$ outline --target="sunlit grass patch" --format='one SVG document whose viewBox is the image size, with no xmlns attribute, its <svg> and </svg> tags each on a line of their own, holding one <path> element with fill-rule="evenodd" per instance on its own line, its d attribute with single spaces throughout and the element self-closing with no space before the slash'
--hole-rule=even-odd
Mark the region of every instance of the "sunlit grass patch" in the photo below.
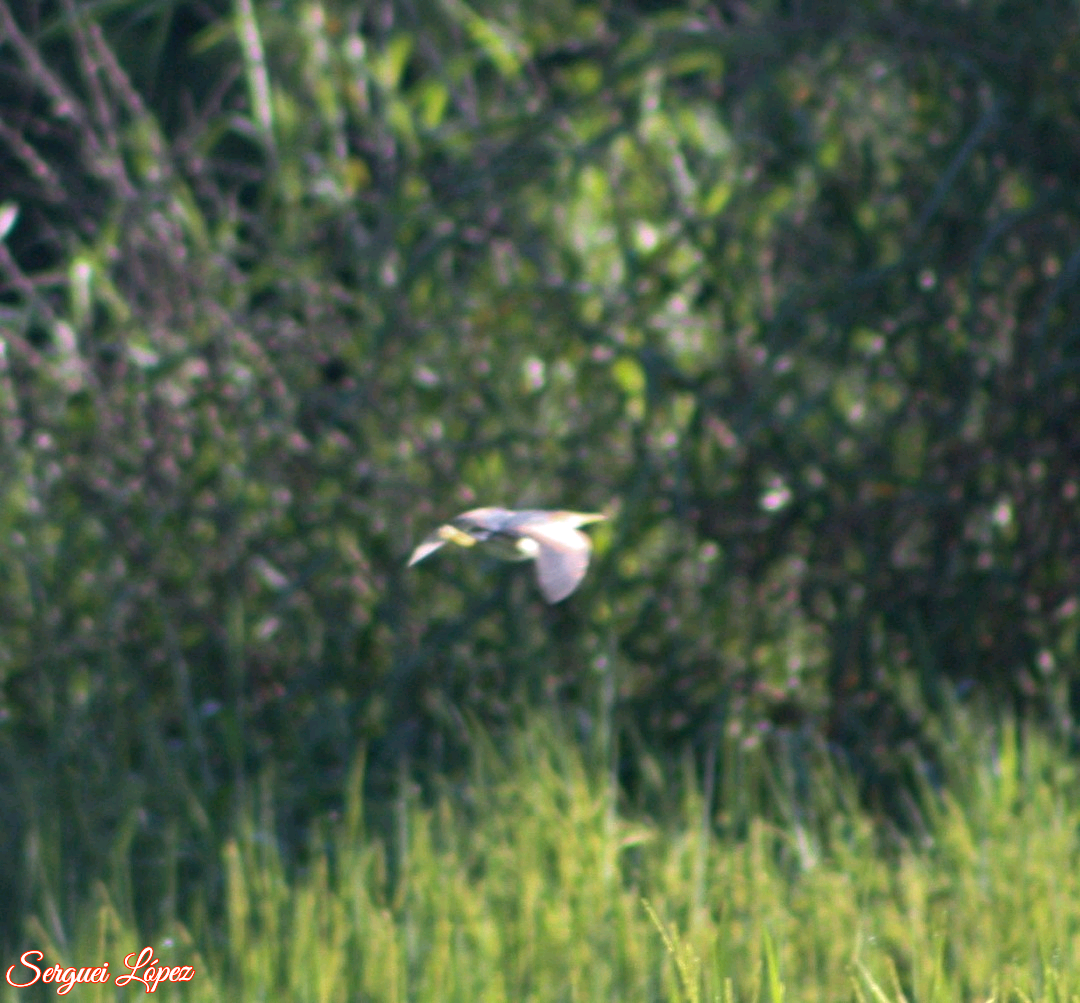
<svg viewBox="0 0 1080 1003">
<path fill-rule="evenodd" d="M 197 976 L 184 986 L 159 986 L 161 998 L 416 1001 L 536 1000 L 827 1001 L 1077 1000 L 1080 987 L 1080 789 L 1076 766 L 1045 735 L 1007 725 L 994 729 L 956 715 L 955 756 L 912 802 L 916 818 L 904 835 L 859 808 L 852 785 L 820 749 L 803 760 L 808 783 L 791 785 L 787 762 L 775 747 L 719 749 L 720 757 L 742 756 L 742 782 L 773 795 L 733 807 L 720 768 L 711 794 L 696 787 L 692 768 L 642 771 L 671 789 L 645 789 L 629 801 L 611 787 L 611 764 L 596 761 L 543 716 L 501 743 L 477 731 L 472 771 L 430 796 L 403 782 L 390 825 L 378 833 L 364 814 L 362 760 L 353 769 L 342 814 L 319 825 L 304 863 L 287 862 L 271 829 L 267 788 L 220 851 L 221 892 L 207 885 L 190 917 L 167 930 L 139 931 L 125 905 L 126 882 L 98 883 L 93 901 L 67 916 L 43 888 L 38 916 L 27 928 L 24 942 L 64 966 L 102 963 L 120 973 L 124 956 L 151 942 L 169 964 L 191 964 Z M 82 985 L 75 990 L 82 1001 L 115 1000 L 116 986 Z"/>
</svg>

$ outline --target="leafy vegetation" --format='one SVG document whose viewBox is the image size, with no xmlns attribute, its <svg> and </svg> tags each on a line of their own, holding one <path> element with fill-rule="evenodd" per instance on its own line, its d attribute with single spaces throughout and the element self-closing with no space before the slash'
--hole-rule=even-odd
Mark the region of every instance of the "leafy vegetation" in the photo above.
<svg viewBox="0 0 1080 1003">
<path fill-rule="evenodd" d="M 696 787 L 689 770 L 674 780 L 651 762 L 652 781 L 641 797 L 655 812 L 621 803 L 602 761 L 580 754 L 563 731 L 541 716 L 519 730 L 509 746 L 477 732 L 469 784 L 447 787 L 430 803 L 403 784 L 384 837 L 362 807 L 362 758 L 348 782 L 343 816 L 316 829 L 301 867 L 283 860 L 273 835 L 274 813 L 264 791 L 252 795 L 236 834 L 222 849 L 222 906 L 215 908 L 205 887 L 188 923 L 169 913 L 153 933 L 154 954 L 166 965 L 192 965 L 190 982 L 156 989 L 166 999 L 344 999 L 437 1001 L 602 999 L 943 1001 L 976 998 L 1070 1001 L 1080 994 L 1080 866 L 1078 774 L 1060 748 L 1009 723 L 996 730 L 963 715 L 956 719 L 956 754 L 946 765 L 947 789 L 925 785 L 916 796 L 920 827 L 909 837 L 887 836 L 859 806 L 852 778 L 836 772 L 821 748 L 803 757 L 809 781 L 804 792 L 788 781 L 796 757 L 733 744 L 723 750 L 731 777 L 718 774 L 713 790 Z M 123 958 L 144 945 L 129 884 L 134 877 L 122 864 L 110 880 L 96 885 L 93 908 L 69 919 L 54 888 L 28 934 L 50 963 L 76 966 L 109 961 L 112 974 L 124 973 Z M 752 790 L 767 788 L 789 818 L 784 826 L 766 822 Z M 112 986 L 78 986 L 74 991 L 90 1002 L 115 998 Z M 709 813 L 722 803 L 728 824 L 715 827 Z M 178 854 L 159 865 L 182 869 Z"/>
<path fill-rule="evenodd" d="M 624 751 L 610 767 L 630 800 L 678 763 L 712 764 L 717 748 L 798 740 L 830 751 L 881 825 L 909 826 L 911 798 L 953 755 L 948 709 L 968 699 L 1074 750 L 1080 702 L 1078 343 L 1080 236 L 1077 8 L 1060 0 L 1027 11 L 1009 3 L 675 4 L 525 3 L 116 2 L 0 1 L 0 760 L 0 854 L 26 866 L 0 870 L 0 940 L 13 942 L 50 874 L 79 898 L 126 853 L 145 868 L 135 882 L 141 924 L 193 909 L 260 783 L 269 783 L 284 867 L 303 857 L 312 822 L 338 810 L 357 742 L 369 750 L 364 793 L 377 812 L 411 775 L 427 793 L 467 779 L 477 728 L 502 743 L 537 705 L 575 722 L 575 738 Z M 450 514 L 479 503 L 607 510 L 588 578 L 570 602 L 547 610 L 519 570 L 445 558 L 406 572 L 409 547 Z M 695 942 L 651 894 L 659 925 Z M 768 799 L 754 825 L 790 824 Z M 880 971 L 859 992 L 893 991 Z"/>
</svg>

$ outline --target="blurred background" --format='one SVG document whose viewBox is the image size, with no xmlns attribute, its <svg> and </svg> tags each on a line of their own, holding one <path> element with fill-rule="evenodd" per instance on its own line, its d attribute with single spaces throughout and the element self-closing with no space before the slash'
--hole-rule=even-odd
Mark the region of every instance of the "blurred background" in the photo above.
<svg viewBox="0 0 1080 1003">
<path fill-rule="evenodd" d="M 1080 108 L 1075 3 L 729 2 L 177 0 L 161 3 L 0 0 L 0 842 L 3 943 L 36 901 L 34 846 L 52 846 L 65 894 L 79 897 L 124 836 L 151 913 L 171 878 L 155 865 L 170 846 L 195 880 L 245 792 L 269 776 L 282 845 L 301 845 L 313 820 L 339 809 L 350 762 L 366 750 L 365 794 L 374 816 L 400 780 L 458 776 L 475 726 L 508 735 L 530 708 L 548 707 L 582 743 L 605 742 L 623 794 L 633 799 L 644 761 L 710 771 L 724 749 L 772 746 L 797 764 L 805 748 L 823 749 L 855 774 L 865 806 L 902 830 L 910 784 L 934 775 L 955 705 L 1013 715 L 1075 746 L 1080 705 Z M 528 570 L 447 553 L 406 571 L 410 549 L 441 521 L 477 504 L 607 511 L 583 587 L 562 605 L 544 605 Z"/>
</svg>

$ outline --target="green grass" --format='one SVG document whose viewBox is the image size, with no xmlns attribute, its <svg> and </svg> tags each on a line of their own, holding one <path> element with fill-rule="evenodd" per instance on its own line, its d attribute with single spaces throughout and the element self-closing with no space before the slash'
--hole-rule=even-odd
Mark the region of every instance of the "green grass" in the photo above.
<svg viewBox="0 0 1080 1003">
<path fill-rule="evenodd" d="M 354 768 L 342 817 L 323 821 L 302 867 L 287 868 L 271 837 L 270 784 L 221 852 L 224 909 L 212 909 L 209 888 L 189 921 L 151 932 L 135 930 L 127 881 L 98 884 L 95 901 L 66 917 L 45 885 L 22 945 L 45 951 L 45 964 L 96 965 L 105 960 L 120 975 L 125 955 L 152 943 L 163 963 L 195 967 L 190 983 L 157 988 L 157 998 L 190 1000 L 455 1001 L 860 1001 L 1079 1000 L 1080 996 L 1080 782 L 1076 766 L 1046 736 L 1009 725 L 995 728 L 957 716 L 953 760 L 943 765 L 943 784 L 912 799 L 912 825 L 902 834 L 857 808 L 850 784 L 819 752 L 794 758 L 782 744 L 723 748 L 713 792 L 694 785 L 692 769 L 666 770 L 646 759 L 632 802 L 615 803 L 604 763 L 595 764 L 544 717 L 499 746 L 478 733 L 471 776 L 426 799 L 404 783 L 382 837 L 365 818 L 361 803 L 362 764 Z M 72 996 L 86 1003 L 143 991 L 136 985 L 79 985 Z M 4 985 L 4 1000 L 35 998 Z M 807 782 L 792 782 L 796 764 Z"/>
</svg>

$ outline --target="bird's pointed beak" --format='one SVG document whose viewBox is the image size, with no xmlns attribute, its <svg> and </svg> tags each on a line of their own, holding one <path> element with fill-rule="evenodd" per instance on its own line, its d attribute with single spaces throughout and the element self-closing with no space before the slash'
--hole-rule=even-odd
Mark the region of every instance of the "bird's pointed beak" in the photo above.
<svg viewBox="0 0 1080 1003">
<path fill-rule="evenodd" d="M 585 513 L 578 516 L 580 520 L 576 525 L 586 525 L 606 520 L 610 517 L 605 513 Z"/>
</svg>

